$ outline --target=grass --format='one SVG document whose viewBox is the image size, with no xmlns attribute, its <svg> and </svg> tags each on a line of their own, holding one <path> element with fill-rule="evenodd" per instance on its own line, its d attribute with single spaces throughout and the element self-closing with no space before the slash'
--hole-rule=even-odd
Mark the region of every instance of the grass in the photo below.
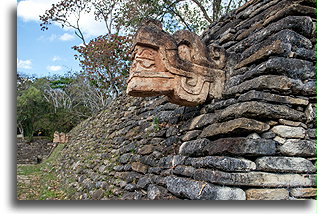
<svg viewBox="0 0 317 214">
<path fill-rule="evenodd" d="M 58 175 L 54 167 L 54 162 L 57 158 L 59 154 L 64 147 L 64 144 L 59 144 L 54 150 L 49 158 L 43 161 L 42 163 L 34 165 L 26 164 L 28 165 L 17 165 L 17 199 L 20 200 L 65 200 L 70 190 L 66 190 L 62 185 L 57 175 Z"/>
</svg>

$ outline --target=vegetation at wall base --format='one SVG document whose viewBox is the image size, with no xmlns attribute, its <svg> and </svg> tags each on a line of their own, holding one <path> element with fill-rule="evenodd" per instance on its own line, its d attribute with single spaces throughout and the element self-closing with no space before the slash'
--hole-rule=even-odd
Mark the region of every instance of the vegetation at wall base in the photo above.
<svg viewBox="0 0 317 214">
<path fill-rule="evenodd" d="M 33 165 L 34 164 L 17 165 L 17 199 L 20 200 L 66 200 L 69 198 L 67 196 L 72 194 L 72 190 L 71 187 L 66 188 L 62 184 L 55 169 L 54 165 L 57 158 L 62 149 L 64 148 L 64 144 L 59 144 L 52 153 L 50 157 L 39 164 Z"/>
</svg>

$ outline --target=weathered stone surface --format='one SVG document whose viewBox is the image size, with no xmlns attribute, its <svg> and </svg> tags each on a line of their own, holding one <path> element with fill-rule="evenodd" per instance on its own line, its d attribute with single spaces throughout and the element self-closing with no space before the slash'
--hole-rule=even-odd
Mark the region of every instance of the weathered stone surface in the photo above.
<svg viewBox="0 0 317 214">
<path fill-rule="evenodd" d="M 193 177 L 195 170 L 195 168 L 191 166 L 178 165 L 180 166 L 176 166 L 173 170 L 174 171 L 172 171 L 174 175 L 180 175 L 188 177 Z"/>
<path fill-rule="evenodd" d="M 194 175 L 193 179 L 199 180 L 203 180 L 211 183 L 225 185 L 236 185 L 247 186 L 270 187 L 301 187 L 312 186 L 316 185 L 315 175 L 309 174 L 278 174 L 262 172 L 235 173 L 231 173 L 219 171 L 204 169 L 196 169 Z"/>
<path fill-rule="evenodd" d="M 308 134 L 309 138 L 315 139 L 316 137 L 316 129 L 308 129 L 307 132 L 307 136 Z"/>
<path fill-rule="evenodd" d="M 311 18 L 309 17 L 303 17 L 289 16 L 282 19 L 277 22 L 272 23 L 265 28 L 253 34 L 247 38 L 241 41 L 228 50 L 230 52 L 241 52 L 251 46 L 255 44 L 255 42 L 258 43 L 262 41 L 270 36 L 275 33 L 280 31 L 284 29 L 291 29 L 298 30 L 304 34 L 307 35 L 311 35 L 311 34 L 313 27 L 313 23 Z M 309 47 L 310 49 L 311 47 L 311 43 Z"/>
<path fill-rule="evenodd" d="M 211 114 L 203 114 L 194 118 L 193 119 L 190 124 L 189 129 L 189 130 L 198 129 L 203 127 L 209 124 L 211 124 L 216 121 L 217 117 L 217 115 L 213 113 L 209 113 Z"/>
<path fill-rule="evenodd" d="M 275 141 L 271 140 L 263 139 L 258 139 L 236 138 L 224 138 L 213 141 L 210 141 L 206 139 L 201 139 L 190 141 L 183 143 L 179 150 L 179 154 L 187 156 L 198 157 L 196 156 L 213 155 L 222 155 L 226 154 L 241 155 L 248 155 L 252 156 L 263 155 L 274 155 L 276 152 L 276 145 Z"/>
<path fill-rule="evenodd" d="M 254 100 L 265 101 L 280 103 L 296 105 L 308 105 L 309 101 L 307 99 L 290 97 L 291 96 L 283 96 L 276 94 L 274 94 L 258 91 L 253 90 L 239 96 L 238 100 L 239 102 L 248 101 Z"/>
<path fill-rule="evenodd" d="M 170 176 L 166 178 L 166 185 L 168 190 L 175 195 L 181 198 L 185 198 L 195 200 L 245 200 L 245 194 L 243 190 L 238 188 L 222 187 L 212 185 L 205 182 L 197 181 L 189 179 L 176 177 L 177 176 Z"/>
<path fill-rule="evenodd" d="M 302 123 L 301 122 L 297 122 L 283 119 L 279 119 L 279 121 L 278 119 L 279 123 L 287 126 L 292 126 L 297 127 L 302 125 Z"/>
<path fill-rule="evenodd" d="M 219 169 L 225 171 L 246 171 L 255 170 L 256 166 L 255 163 L 249 160 L 242 158 L 235 158 L 223 156 L 205 156 L 207 157 L 197 158 L 191 158 L 186 161 L 189 161 L 191 165 L 197 168 L 214 168 Z"/>
<path fill-rule="evenodd" d="M 301 48 L 308 49 L 312 45 L 311 41 L 307 38 L 291 30 L 283 30 L 271 36 L 267 39 L 257 44 L 251 46 L 247 49 L 243 51 L 242 56 L 243 61 L 239 64 L 242 66 L 248 65 L 246 63 L 249 62 L 249 63 L 258 59 L 262 61 L 266 60 L 270 55 L 276 55 L 270 59 L 277 59 L 282 58 L 279 56 L 287 57 L 293 57 L 294 53 L 293 51 L 295 46 Z M 294 65 L 296 61 L 292 61 L 292 58 L 286 58 L 285 60 L 289 62 Z M 267 65 L 274 69 L 278 70 L 282 67 L 277 64 L 275 69 L 273 66 L 271 65 Z M 283 70 L 286 71 L 290 67 L 288 66 Z M 295 70 L 297 70 L 297 65 L 295 65 Z M 295 74 L 289 70 L 288 72 Z M 282 65 L 285 64 L 281 61 Z M 242 62 L 247 62 L 242 64 Z"/>
<path fill-rule="evenodd" d="M 124 187 L 124 191 L 125 190 L 132 192 L 136 190 L 137 188 L 138 187 L 134 184 L 130 184 L 132 183 L 128 184 Z"/>
<path fill-rule="evenodd" d="M 202 133 L 200 134 L 200 138 L 209 137 L 220 135 L 229 135 L 235 133 L 249 133 L 256 132 L 260 133 L 266 131 L 270 128 L 267 124 L 251 119 L 245 118 L 244 118 L 240 118 L 236 119 L 221 123 L 217 123 L 210 125 L 203 129 Z M 226 114 L 221 114 L 224 115 Z"/>
<path fill-rule="evenodd" d="M 176 155 L 169 155 L 169 156 L 161 158 L 158 164 L 159 167 L 163 169 L 173 168 L 178 165 L 184 164 L 185 161 L 187 157 L 186 156 Z"/>
<path fill-rule="evenodd" d="M 92 198 L 92 199 L 97 200 L 99 200 L 103 197 L 104 191 L 105 190 L 100 189 L 96 190 L 94 193 L 93 191 Z"/>
<path fill-rule="evenodd" d="M 216 110 L 224 108 L 236 103 L 237 103 L 237 99 L 234 99 L 232 98 L 227 100 L 223 100 L 210 104 L 206 105 L 202 108 L 201 112 L 205 114 L 208 113 L 214 112 Z"/>
<path fill-rule="evenodd" d="M 284 76 L 269 75 L 265 75 L 265 76 L 256 77 L 256 78 L 249 80 L 245 81 L 242 83 L 236 86 L 226 88 L 224 92 L 225 95 L 233 95 L 251 90 L 256 90 L 273 89 L 279 91 L 289 91 L 293 85 L 293 81 L 289 78 Z"/>
<path fill-rule="evenodd" d="M 286 189 L 249 189 L 245 191 L 246 193 L 246 199 L 249 200 L 288 200 L 289 198 L 289 191 Z"/>
<path fill-rule="evenodd" d="M 257 170 L 263 171 L 278 172 L 285 172 L 304 173 L 312 173 L 316 171 L 316 169 L 312 162 L 308 160 L 303 158 L 291 157 L 261 157 L 256 160 L 256 166 Z"/>
<path fill-rule="evenodd" d="M 303 48 L 297 48 L 294 53 L 294 57 L 307 60 L 314 61 L 312 62 L 316 61 L 315 52 L 314 50 Z"/>
<path fill-rule="evenodd" d="M 280 144 L 284 144 L 286 141 L 286 139 L 279 136 L 276 136 L 276 138 L 275 136 L 273 140 L 279 143 Z"/>
<path fill-rule="evenodd" d="M 153 152 L 154 148 L 154 146 L 152 145 L 146 145 L 140 148 L 138 153 L 142 155 L 152 154 L 151 153 Z"/>
<path fill-rule="evenodd" d="M 230 119 L 231 118 L 246 117 L 266 119 L 277 119 L 281 118 L 299 121 L 304 121 L 305 119 L 305 114 L 302 112 L 294 110 L 293 109 L 286 106 L 280 105 L 271 104 L 262 102 L 251 101 L 251 102 L 238 103 L 230 106 L 220 112 L 219 118 L 222 120 Z"/>
<path fill-rule="evenodd" d="M 261 137 L 267 139 L 273 139 L 276 135 L 276 134 L 270 131 L 266 132 L 265 132 L 261 134 Z"/>
<path fill-rule="evenodd" d="M 202 130 L 194 130 L 186 132 L 184 136 L 182 137 L 182 141 L 189 141 L 195 138 L 200 135 L 201 131 Z"/>
<path fill-rule="evenodd" d="M 144 177 L 141 177 L 138 181 L 136 185 L 138 188 L 146 189 L 148 186 L 148 185 L 152 183 L 152 179 L 151 181 L 150 177 L 146 176 L 142 176 Z"/>
<path fill-rule="evenodd" d="M 179 150 L 179 154 L 181 155 L 188 156 L 200 156 L 204 155 L 204 149 L 206 145 L 210 143 L 211 142 L 207 139 L 204 138 L 200 139 L 185 142 L 180 146 Z"/>
<path fill-rule="evenodd" d="M 254 139 L 260 139 L 261 137 L 256 133 L 252 133 L 250 134 L 245 138 Z"/>
<path fill-rule="evenodd" d="M 143 164 L 139 162 L 134 162 L 130 165 L 132 166 L 132 170 L 137 171 L 135 172 L 139 172 L 145 174 L 147 172 L 148 168 L 148 166 Z"/>
<path fill-rule="evenodd" d="M 275 126 L 270 130 L 273 132 L 282 137 L 287 138 L 304 138 L 306 134 L 306 132 L 304 128 L 300 127 L 294 127 L 282 125 L 277 125 L 279 126 Z"/>
<path fill-rule="evenodd" d="M 302 198 L 303 196 L 303 198 L 308 197 L 315 197 L 316 195 L 316 188 L 294 188 L 290 190 L 290 195 L 294 197 L 298 197 Z"/>
<path fill-rule="evenodd" d="M 127 92 L 130 96 L 144 97 L 162 95 L 166 95 L 172 103 L 188 106 L 194 106 L 203 103 L 208 96 L 217 98 L 221 97 L 226 74 L 220 69 L 224 67 L 224 63 L 225 57 L 224 50 L 218 47 L 206 47 L 197 35 L 189 31 L 179 31 L 171 35 L 162 30 L 162 24 L 152 20 L 146 20 L 137 32 L 134 39 L 133 56 L 133 62 L 130 71 L 130 75 L 127 82 L 128 83 Z"/>
<path fill-rule="evenodd" d="M 262 43 L 259 49 L 254 53 L 243 60 L 237 65 L 236 64 L 235 69 L 238 69 L 247 65 L 263 59 L 263 58 L 267 58 L 271 55 L 275 55 L 282 54 L 285 52 L 290 52 L 291 46 L 291 45 L 283 43 L 279 40 L 276 40 L 271 44 L 267 46 L 263 47 Z"/>
<path fill-rule="evenodd" d="M 305 113 L 307 120 L 306 122 L 309 123 L 311 123 L 315 121 L 316 119 L 316 107 L 315 107 L 311 104 L 309 104 L 305 111 Z"/>
<path fill-rule="evenodd" d="M 166 195 L 167 191 L 166 189 L 160 186 L 158 186 L 154 184 L 150 184 L 147 189 L 147 195 L 150 200 L 157 200 L 164 199 L 162 198 Z"/>
<path fill-rule="evenodd" d="M 315 157 L 316 155 L 316 145 L 315 141 L 311 140 L 306 140 L 290 139 L 292 140 L 287 140 L 280 148 L 279 146 L 279 151 L 284 155 L 294 156 L 311 157 Z"/>
<path fill-rule="evenodd" d="M 128 153 L 126 154 L 121 155 L 118 161 L 122 164 L 124 164 L 128 162 L 130 160 L 131 154 Z"/>
</svg>

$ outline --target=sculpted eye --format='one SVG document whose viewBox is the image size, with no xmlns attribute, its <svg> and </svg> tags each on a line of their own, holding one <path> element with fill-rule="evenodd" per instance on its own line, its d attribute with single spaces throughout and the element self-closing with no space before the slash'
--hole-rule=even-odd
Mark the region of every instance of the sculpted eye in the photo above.
<svg viewBox="0 0 317 214">
<path fill-rule="evenodd" d="M 145 68 L 149 68 L 155 64 L 156 63 L 152 60 L 146 59 L 138 59 L 137 61 L 141 66 Z"/>
</svg>

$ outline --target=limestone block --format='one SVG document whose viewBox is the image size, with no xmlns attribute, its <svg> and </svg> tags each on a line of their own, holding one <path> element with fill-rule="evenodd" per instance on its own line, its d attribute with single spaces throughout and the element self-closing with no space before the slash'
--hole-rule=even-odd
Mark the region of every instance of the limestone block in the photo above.
<svg viewBox="0 0 317 214">
<path fill-rule="evenodd" d="M 304 121 L 305 119 L 305 115 L 303 112 L 297 111 L 293 109 L 283 105 L 272 104 L 256 101 L 250 101 L 248 102 L 238 103 L 230 106 L 221 111 L 219 118 L 223 120 L 228 118 L 247 117 L 256 118 L 261 117 L 263 120 L 264 118 L 271 119 L 277 119 L 281 118 L 295 120 Z"/>
<path fill-rule="evenodd" d="M 284 138 L 304 138 L 306 134 L 306 132 L 304 128 L 300 127 L 294 127 L 282 125 L 277 125 L 279 126 L 274 126 L 271 130 L 271 131 Z"/>
<path fill-rule="evenodd" d="M 287 139 L 277 136 L 276 137 L 275 136 L 273 140 L 281 144 L 283 144 L 287 141 L 285 140 Z"/>
<path fill-rule="evenodd" d="M 200 135 L 201 138 L 206 137 L 210 137 L 218 135 L 227 135 L 231 134 L 235 132 L 250 132 L 248 133 L 256 132 L 260 133 L 266 131 L 270 128 L 267 124 L 252 119 L 244 118 L 239 118 L 237 119 L 236 119 L 221 123 L 215 123 L 204 128 L 201 134 Z"/>
<path fill-rule="evenodd" d="M 298 127 L 302 125 L 302 123 L 301 122 L 297 122 L 283 119 L 279 119 L 279 123 L 287 126 L 291 126 Z"/>
<path fill-rule="evenodd" d="M 306 140 L 292 139 L 288 139 L 283 145 L 279 147 L 279 150 L 282 154 L 287 155 L 294 156 L 311 157 L 315 157 L 316 155 L 316 144 L 314 140 Z"/>
<path fill-rule="evenodd" d="M 143 164 L 139 162 L 134 162 L 130 165 L 132 166 L 132 170 L 137 171 L 135 172 L 139 172 L 145 174 L 147 172 L 148 168 L 148 166 Z"/>
<path fill-rule="evenodd" d="M 307 99 L 291 97 L 289 96 L 283 96 L 281 95 L 264 92 L 252 90 L 239 96 L 238 101 L 242 102 L 242 101 L 261 100 L 272 102 L 289 104 L 296 105 L 308 105 L 309 103 L 309 101 Z"/>
<path fill-rule="evenodd" d="M 193 141 L 184 142 L 181 146 L 179 150 L 179 154 L 187 156 L 195 157 L 209 155 L 221 155 L 225 154 L 240 155 L 249 155 L 253 156 L 264 155 L 274 155 L 276 152 L 276 145 L 275 141 L 267 139 L 258 139 L 236 138 L 224 138 L 213 141 L 203 138 L 202 139 L 192 140 Z"/>
<path fill-rule="evenodd" d="M 150 200 L 156 200 L 163 199 L 163 198 L 166 194 L 167 193 L 167 189 L 163 188 L 163 187 L 152 184 L 150 184 L 147 189 L 147 195 Z"/>
<path fill-rule="evenodd" d="M 315 166 L 312 163 L 312 162 L 306 159 L 297 157 L 261 157 L 256 160 L 257 170 L 265 171 L 278 172 L 285 172 L 306 173 L 314 173 L 316 170 Z"/>
<path fill-rule="evenodd" d="M 154 146 L 152 145 L 146 145 L 142 147 L 141 147 L 138 152 L 139 154 L 144 155 L 151 154 L 153 152 L 154 148 Z"/>
<path fill-rule="evenodd" d="M 255 90 L 272 89 L 280 91 L 289 91 L 294 83 L 293 82 L 290 78 L 284 76 L 270 75 L 266 75 L 264 76 L 256 77 L 256 78 L 249 80 L 245 81 L 239 85 L 227 88 L 224 92 L 225 95 L 232 95 L 234 94 L 246 92 L 250 90 Z"/>
<path fill-rule="evenodd" d="M 194 130 L 186 132 L 184 136 L 182 137 L 182 141 L 189 141 L 195 138 L 200 135 L 201 131 L 202 130 Z"/>
<path fill-rule="evenodd" d="M 203 169 L 197 169 L 194 173 L 193 178 L 197 180 L 203 180 L 211 183 L 223 185 L 232 185 L 265 187 L 308 187 L 316 185 L 316 175 L 310 174 L 281 174 L 262 172 L 252 172 L 242 173 L 238 172 L 232 173 L 215 170 Z"/>
<path fill-rule="evenodd" d="M 207 157 L 197 158 L 190 158 L 186 160 L 189 161 L 191 165 L 197 168 L 216 168 L 220 170 L 227 171 L 248 171 L 255 170 L 256 166 L 255 163 L 249 160 L 242 158 L 235 158 L 223 156 L 205 156 Z"/>
<path fill-rule="evenodd" d="M 169 176 L 165 178 L 166 184 L 168 190 L 175 195 L 179 197 L 183 197 L 194 200 L 245 200 L 245 193 L 242 189 L 238 188 L 223 187 L 212 185 L 208 183 L 200 181 L 197 181 L 185 178 L 182 178 L 174 176 Z"/>
<path fill-rule="evenodd" d="M 316 188 L 294 188 L 290 190 L 290 195 L 294 197 L 315 197 L 316 195 Z"/>
<path fill-rule="evenodd" d="M 246 199 L 249 200 L 288 200 L 289 198 L 289 191 L 286 189 L 250 189 L 246 190 Z"/>
<path fill-rule="evenodd" d="M 217 115 L 213 113 L 208 113 L 210 114 L 203 114 L 196 117 L 192 119 L 191 124 L 190 122 L 189 130 L 198 129 L 210 124 L 211 124 L 216 121 L 217 117 Z"/>
</svg>

